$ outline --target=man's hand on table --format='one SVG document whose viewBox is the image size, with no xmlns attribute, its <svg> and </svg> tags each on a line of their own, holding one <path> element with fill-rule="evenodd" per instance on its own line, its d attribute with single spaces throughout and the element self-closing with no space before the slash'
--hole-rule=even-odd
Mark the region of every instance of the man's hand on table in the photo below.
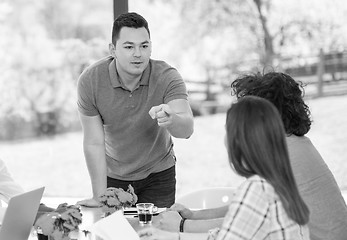
<svg viewBox="0 0 347 240">
<path fill-rule="evenodd" d="M 91 199 L 85 199 L 77 202 L 77 204 L 81 206 L 94 208 L 101 207 L 101 205 L 99 201 L 93 198 L 89 198 Z"/>
</svg>

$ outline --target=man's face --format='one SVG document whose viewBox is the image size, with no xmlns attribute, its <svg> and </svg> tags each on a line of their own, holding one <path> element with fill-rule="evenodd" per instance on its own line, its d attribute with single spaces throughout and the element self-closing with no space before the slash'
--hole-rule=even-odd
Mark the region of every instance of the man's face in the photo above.
<svg viewBox="0 0 347 240">
<path fill-rule="evenodd" d="M 115 49 L 111 49 L 111 53 L 117 60 L 117 72 L 125 74 L 135 76 L 141 75 L 147 66 L 151 55 L 151 44 L 149 34 L 145 28 L 135 28 L 123 27 L 120 32 L 119 38 L 116 43 Z"/>
</svg>

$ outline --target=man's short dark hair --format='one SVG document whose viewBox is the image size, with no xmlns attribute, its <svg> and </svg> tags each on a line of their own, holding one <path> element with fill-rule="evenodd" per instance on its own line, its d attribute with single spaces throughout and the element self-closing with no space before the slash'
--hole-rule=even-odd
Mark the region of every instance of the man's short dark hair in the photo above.
<svg viewBox="0 0 347 240">
<path fill-rule="evenodd" d="M 140 28 L 144 27 L 147 31 L 150 37 L 150 30 L 149 32 L 148 22 L 140 15 L 134 12 L 128 12 L 130 13 L 125 13 L 118 16 L 115 20 L 113 24 L 112 37 L 112 42 L 114 45 L 119 38 L 119 36 L 120 32 L 123 27 L 136 28 Z"/>
</svg>

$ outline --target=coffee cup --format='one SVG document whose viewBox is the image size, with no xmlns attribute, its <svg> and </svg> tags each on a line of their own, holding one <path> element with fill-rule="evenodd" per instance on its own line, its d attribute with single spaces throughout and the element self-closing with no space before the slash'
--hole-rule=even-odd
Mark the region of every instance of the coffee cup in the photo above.
<svg viewBox="0 0 347 240">
<path fill-rule="evenodd" d="M 157 212 L 158 208 L 152 203 L 138 203 L 136 205 L 138 216 L 139 221 L 140 225 L 150 225 L 152 222 L 153 214 Z"/>
</svg>

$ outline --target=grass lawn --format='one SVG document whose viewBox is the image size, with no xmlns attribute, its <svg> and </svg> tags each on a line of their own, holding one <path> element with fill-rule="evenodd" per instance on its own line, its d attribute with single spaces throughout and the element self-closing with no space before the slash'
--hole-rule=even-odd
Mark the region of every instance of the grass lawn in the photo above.
<svg viewBox="0 0 347 240">
<path fill-rule="evenodd" d="M 12 142 L 0 142 L 0 158 L 4 160 L 13 176 L 26 190 L 41 186 L 46 186 L 45 196 L 83 197 L 91 196 L 91 189 L 90 182 L 82 151 L 82 136 L 79 132 L 56 136 L 52 138 L 46 138 Z M 195 132 L 189 140 L 174 139 L 176 156 L 178 160 L 177 165 L 177 196 L 197 189 L 212 186 L 236 186 L 244 180 L 237 176 L 230 168 L 227 161 L 227 156 L 224 146 L 224 128 L 225 114 L 219 114 L 195 118 Z M 318 149 L 333 173 L 341 189 L 347 189 L 347 183 L 346 179 L 347 169 L 347 96 L 335 96 L 317 99 L 307 100 L 312 112 L 313 124 L 309 136 Z"/>
</svg>

